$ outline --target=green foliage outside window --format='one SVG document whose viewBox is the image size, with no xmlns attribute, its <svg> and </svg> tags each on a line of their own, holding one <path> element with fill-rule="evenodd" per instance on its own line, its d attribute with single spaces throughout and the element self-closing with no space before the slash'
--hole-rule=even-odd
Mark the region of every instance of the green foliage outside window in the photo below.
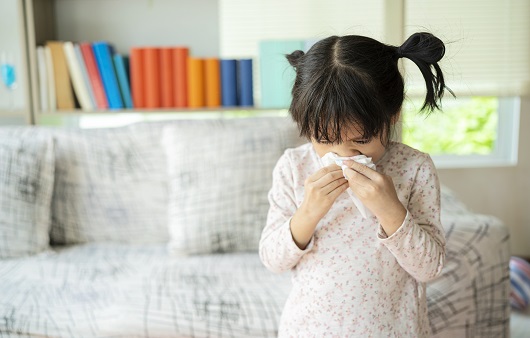
<svg viewBox="0 0 530 338">
<path fill-rule="evenodd" d="M 417 113 L 423 102 L 419 100 L 406 100 L 403 107 L 402 142 L 432 155 L 469 155 L 473 154 L 484 155 L 491 154 L 494 149 L 496 140 L 498 119 L 498 100 L 494 97 L 473 97 L 468 99 L 458 99 L 453 102 L 443 101 L 443 111 L 436 111 L 428 116 Z"/>
</svg>

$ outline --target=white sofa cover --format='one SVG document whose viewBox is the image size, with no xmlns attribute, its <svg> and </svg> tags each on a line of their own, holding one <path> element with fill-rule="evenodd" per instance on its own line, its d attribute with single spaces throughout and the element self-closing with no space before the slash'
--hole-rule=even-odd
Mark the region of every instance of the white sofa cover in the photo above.
<svg viewBox="0 0 530 338">
<path fill-rule="evenodd" d="M 254 119 L 223 119 L 216 121 L 175 121 L 163 123 L 146 123 L 125 127 L 96 130 L 66 130 L 43 127 L 33 131 L 50 135 L 55 143 L 55 186 L 51 209 L 50 248 L 37 254 L 0 260 L 0 337 L 275 337 L 283 305 L 290 288 L 290 274 L 274 275 L 261 264 L 256 250 L 176 256 L 168 250 L 167 213 L 167 180 L 165 154 L 159 142 L 165 124 L 180 125 L 190 129 L 196 124 L 209 126 L 213 140 L 219 128 L 233 127 L 237 130 L 243 130 L 253 124 L 269 130 L 273 138 L 291 122 L 283 118 L 263 117 Z M 447 262 L 442 275 L 427 286 L 429 316 L 434 337 L 509 337 L 509 259 L 508 230 L 497 218 L 471 212 L 446 187 L 442 191 L 442 219 L 447 239 Z M 87 186 L 103 194 L 103 182 L 117 183 L 129 196 L 96 196 L 84 202 L 78 200 L 86 191 Z M 117 200 L 121 203 L 133 203 L 132 209 L 147 209 L 142 211 L 93 210 L 89 208 L 107 208 Z M 93 183 L 67 191 L 66 185 L 92 177 Z M 69 166 L 83 166 L 82 174 L 73 175 L 63 164 L 70 160 Z M 282 146 L 293 146 L 296 142 L 296 134 L 293 128 L 293 138 L 282 138 Z M 121 172 L 121 176 L 107 182 L 106 176 L 110 173 Z M 96 164 L 79 163 L 81 158 L 87 161 L 95 157 Z M 121 217 L 132 219 L 129 224 L 120 224 Z M 127 152 L 128 156 L 121 158 L 116 149 Z M 139 204 L 146 195 L 151 203 Z M 128 163 L 128 170 L 119 163 Z"/>
</svg>

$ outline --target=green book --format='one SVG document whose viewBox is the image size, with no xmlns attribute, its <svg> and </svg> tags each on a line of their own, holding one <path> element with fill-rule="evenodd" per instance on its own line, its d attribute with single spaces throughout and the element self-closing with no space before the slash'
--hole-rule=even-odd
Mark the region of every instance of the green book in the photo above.
<svg viewBox="0 0 530 338">
<path fill-rule="evenodd" d="M 259 46 L 261 89 L 261 107 L 266 108 L 288 108 L 291 101 L 291 92 L 295 77 L 295 72 L 292 66 L 288 62 L 285 55 L 291 53 L 296 50 L 305 50 L 305 40 L 269 40 L 260 42 Z"/>
</svg>

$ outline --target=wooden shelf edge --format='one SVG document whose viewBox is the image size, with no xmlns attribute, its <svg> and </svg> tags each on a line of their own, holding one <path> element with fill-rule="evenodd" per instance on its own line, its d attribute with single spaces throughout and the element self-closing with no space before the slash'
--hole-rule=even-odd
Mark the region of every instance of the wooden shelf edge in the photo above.
<svg viewBox="0 0 530 338">
<path fill-rule="evenodd" d="M 215 107 L 187 108 L 179 109 L 171 108 L 141 109 L 129 109 L 107 110 L 84 111 L 79 109 L 73 110 L 62 110 L 50 112 L 39 112 L 35 114 L 37 117 L 44 116 L 73 115 L 108 115 L 131 114 L 168 114 L 191 113 L 208 113 L 217 112 L 221 113 L 228 112 L 255 112 L 257 113 L 270 111 L 271 112 L 278 112 L 287 111 L 287 108 L 273 108 L 251 107 L 242 107 L 239 106 L 235 107 Z"/>
</svg>

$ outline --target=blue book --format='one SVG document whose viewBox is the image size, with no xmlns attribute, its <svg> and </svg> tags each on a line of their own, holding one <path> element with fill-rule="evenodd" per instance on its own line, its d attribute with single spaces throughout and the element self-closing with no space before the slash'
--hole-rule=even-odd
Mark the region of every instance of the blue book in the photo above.
<svg viewBox="0 0 530 338">
<path fill-rule="evenodd" d="M 112 58 L 112 53 L 110 45 L 106 42 L 99 41 L 92 44 L 92 46 L 97 65 L 101 75 L 103 84 L 109 105 L 109 109 L 121 109 L 124 107 L 120 91 L 117 77 Z"/>
<path fill-rule="evenodd" d="M 222 106 L 238 106 L 237 93 L 237 61 L 234 59 L 220 59 L 221 65 L 220 69 L 221 77 L 221 98 Z"/>
<path fill-rule="evenodd" d="M 291 53 L 296 50 L 305 50 L 305 40 L 272 40 L 270 41 L 261 41 L 259 44 L 261 96 L 261 106 L 265 108 L 289 108 L 291 100 L 291 92 L 295 77 L 295 72 L 292 66 L 288 62 L 285 55 Z"/>
<path fill-rule="evenodd" d="M 238 61 L 238 69 L 237 73 L 238 79 L 238 101 L 240 106 L 254 106 L 253 92 L 252 59 L 242 59 Z"/>
<path fill-rule="evenodd" d="M 123 56 L 120 54 L 115 54 L 113 57 L 114 65 L 116 70 L 119 86 L 124 103 L 125 108 L 133 109 L 133 104 L 132 99 L 129 82 L 129 79 L 127 71 L 128 67 L 128 58 Z"/>
</svg>

